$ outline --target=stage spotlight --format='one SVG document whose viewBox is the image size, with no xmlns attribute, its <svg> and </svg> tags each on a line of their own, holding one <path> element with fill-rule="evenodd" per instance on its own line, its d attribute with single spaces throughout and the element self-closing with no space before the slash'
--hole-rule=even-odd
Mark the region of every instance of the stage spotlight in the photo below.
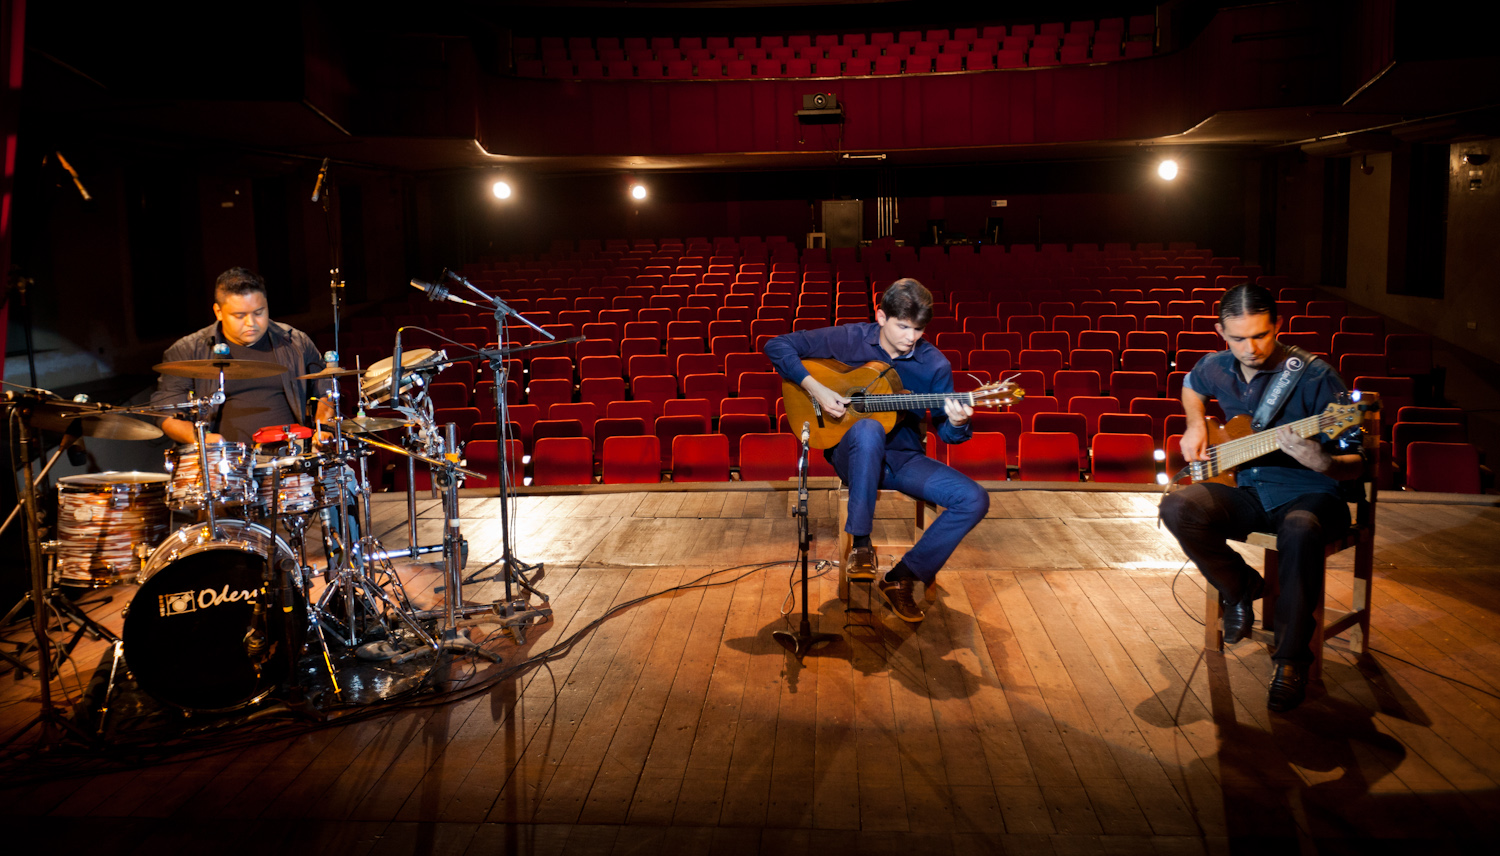
<svg viewBox="0 0 1500 856">
<path fill-rule="evenodd" d="M 492 186 L 492 191 L 496 198 L 504 200 L 511 198 L 513 191 L 511 186 L 507 181 L 501 180 L 496 180 Z"/>
<path fill-rule="evenodd" d="M 1156 449 L 1153 454 L 1154 460 L 1158 462 L 1162 462 L 1166 459 L 1166 455 L 1164 450 L 1160 449 Z"/>
<path fill-rule="evenodd" d="M 1164 473 L 1157 473 L 1156 480 L 1159 485 L 1167 485 L 1169 482 L 1169 476 Z"/>
<path fill-rule="evenodd" d="M 630 187 L 630 194 L 633 199 L 637 201 L 644 201 L 647 197 L 647 189 L 643 184 L 635 183 Z"/>
<path fill-rule="evenodd" d="M 1157 169 L 1157 173 L 1160 178 L 1167 181 L 1174 180 L 1178 174 L 1178 165 L 1176 161 L 1171 159 L 1165 159 L 1159 162 Z"/>
</svg>

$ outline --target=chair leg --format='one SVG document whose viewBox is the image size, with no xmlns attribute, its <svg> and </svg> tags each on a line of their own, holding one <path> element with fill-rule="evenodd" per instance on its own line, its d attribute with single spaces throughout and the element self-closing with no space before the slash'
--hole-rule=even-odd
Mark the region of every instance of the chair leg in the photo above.
<svg viewBox="0 0 1500 856">
<path fill-rule="evenodd" d="M 1351 651 L 1357 656 L 1363 656 L 1368 650 L 1371 615 L 1371 607 L 1373 572 L 1373 531 L 1367 529 L 1361 533 L 1360 540 L 1355 549 L 1352 610 L 1358 617 L 1357 623 L 1349 630 L 1348 637 Z"/>
<path fill-rule="evenodd" d="M 1274 633 L 1275 627 L 1275 605 L 1279 596 L 1279 552 L 1269 548 L 1264 550 L 1263 573 L 1264 583 L 1261 607 L 1261 628 L 1269 633 Z"/>
<path fill-rule="evenodd" d="M 837 560 L 839 567 L 838 597 L 847 604 L 849 600 L 850 590 L 850 583 L 845 565 L 845 559 L 852 548 L 852 536 L 847 533 L 846 528 L 848 517 L 848 488 L 841 488 L 833 491 L 833 499 L 837 512 L 836 528 L 838 540 Z"/>
<path fill-rule="evenodd" d="M 1204 617 L 1205 637 L 1204 648 L 1209 651 L 1222 652 L 1224 647 L 1222 626 L 1223 610 L 1217 591 L 1212 585 L 1206 585 Z"/>
</svg>

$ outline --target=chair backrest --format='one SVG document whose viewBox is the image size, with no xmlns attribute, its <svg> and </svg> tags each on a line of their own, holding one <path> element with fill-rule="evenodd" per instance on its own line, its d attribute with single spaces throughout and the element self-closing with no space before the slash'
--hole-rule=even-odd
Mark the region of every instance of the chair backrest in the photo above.
<svg viewBox="0 0 1500 856">
<path fill-rule="evenodd" d="M 762 432 L 744 433 L 738 438 L 739 466 L 741 481 L 785 480 L 797 478 L 797 467 L 799 448 L 798 440 L 791 434 Z"/>
<path fill-rule="evenodd" d="M 1474 445 L 1466 443 L 1448 443 L 1417 441 L 1407 446 L 1406 473 L 1406 485 L 1409 490 L 1476 494 L 1480 491 L 1478 451 Z"/>
<path fill-rule="evenodd" d="M 532 453 L 533 485 L 579 485 L 593 483 L 593 464 L 592 441 L 585 437 L 549 437 L 537 440 Z"/>
<path fill-rule="evenodd" d="M 672 438 L 672 478 L 675 483 L 729 481 L 729 455 L 727 438 L 720 434 L 679 434 Z"/>
<path fill-rule="evenodd" d="M 1155 443 L 1150 435 L 1129 433 L 1101 433 L 1095 435 L 1093 439 L 1093 481 L 1101 483 L 1119 483 L 1152 484 L 1156 483 Z"/>
<path fill-rule="evenodd" d="M 947 447 L 948 464 L 973 479 L 1001 481 L 1008 479 L 1007 443 L 1005 434 L 1000 432 L 974 431 L 968 441 Z"/>
<path fill-rule="evenodd" d="M 1053 481 L 1076 482 L 1079 476 L 1079 460 L 1080 448 L 1077 436 L 1071 432 L 1043 433 L 1029 431 L 1022 434 L 1019 441 L 1018 460 L 1020 481 Z"/>
<path fill-rule="evenodd" d="M 654 435 L 616 435 L 605 438 L 602 459 L 602 484 L 655 483 L 660 481 L 660 440 Z"/>
</svg>

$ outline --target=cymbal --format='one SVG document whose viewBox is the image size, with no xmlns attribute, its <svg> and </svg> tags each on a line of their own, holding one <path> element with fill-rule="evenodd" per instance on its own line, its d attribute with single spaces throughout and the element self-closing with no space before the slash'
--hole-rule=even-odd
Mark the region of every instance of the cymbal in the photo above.
<svg viewBox="0 0 1500 856">
<path fill-rule="evenodd" d="M 161 374 L 197 379 L 217 379 L 222 368 L 225 380 L 254 379 L 275 376 L 286 372 L 287 368 L 275 363 L 257 360 L 209 359 L 205 360 L 187 360 L 161 363 L 154 366 L 153 370 Z"/>
<path fill-rule="evenodd" d="M 333 367 L 328 367 L 318 372 L 296 376 L 298 380 L 302 380 L 332 378 L 355 376 L 359 376 L 364 374 L 364 370 L 347 368 Z"/>
<path fill-rule="evenodd" d="M 406 426 L 412 423 L 405 420 L 394 418 L 368 417 L 356 417 L 343 420 L 342 431 L 355 434 L 372 433 Z M 326 424 L 321 426 L 332 431 L 332 426 Z"/>
<path fill-rule="evenodd" d="M 38 429 L 64 433 L 75 420 L 80 420 L 81 436 L 104 439 L 149 440 L 162 436 L 163 432 L 158 426 L 125 415 L 101 411 L 91 406 L 62 401 L 43 404 L 32 410 L 31 424 Z"/>
</svg>

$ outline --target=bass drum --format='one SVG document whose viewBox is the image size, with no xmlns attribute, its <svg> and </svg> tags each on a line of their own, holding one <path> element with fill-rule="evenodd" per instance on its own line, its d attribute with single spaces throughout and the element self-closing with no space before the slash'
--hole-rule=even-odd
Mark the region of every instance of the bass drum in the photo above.
<svg viewBox="0 0 1500 856">
<path fill-rule="evenodd" d="M 301 656 L 307 622 L 307 609 L 299 584 L 292 585 L 294 603 L 288 613 L 279 602 L 280 573 L 277 569 L 264 612 L 265 656 L 259 665 L 246 651 L 246 636 L 253 630 L 255 602 L 259 597 L 267 564 L 297 559 L 287 543 L 259 524 L 233 519 L 218 520 L 220 539 L 213 539 L 206 523 L 180 528 L 153 552 L 138 575 L 139 589 L 126 615 L 123 630 L 125 659 L 141 690 L 161 702 L 189 710 L 214 712 L 238 709 L 263 699 L 285 679 L 288 669 L 285 622 L 292 621 L 294 656 Z"/>
</svg>

